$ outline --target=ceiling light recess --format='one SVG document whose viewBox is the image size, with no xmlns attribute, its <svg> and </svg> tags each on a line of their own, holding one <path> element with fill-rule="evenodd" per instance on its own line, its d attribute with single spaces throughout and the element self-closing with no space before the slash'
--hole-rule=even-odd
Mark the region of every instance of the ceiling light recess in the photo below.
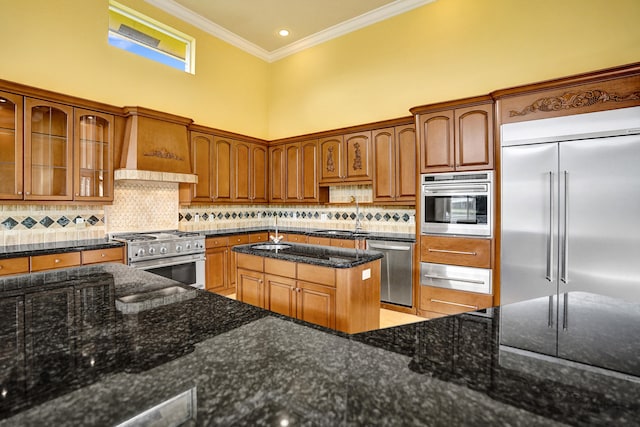
<svg viewBox="0 0 640 427">
<path fill-rule="evenodd" d="M 278 32 L 279 35 L 283 37 L 286 37 L 290 34 L 289 30 L 285 29 L 280 29 Z"/>
</svg>

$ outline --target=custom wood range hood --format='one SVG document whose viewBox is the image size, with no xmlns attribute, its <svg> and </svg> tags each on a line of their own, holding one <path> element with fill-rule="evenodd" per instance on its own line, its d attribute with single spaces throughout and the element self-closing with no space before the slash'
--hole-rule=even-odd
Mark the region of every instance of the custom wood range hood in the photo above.
<svg viewBox="0 0 640 427">
<path fill-rule="evenodd" d="M 190 154 L 188 126 L 194 122 L 190 119 L 140 107 L 124 107 L 126 118 L 126 124 L 122 154 L 118 167 L 114 172 L 114 180 L 153 181 L 187 183 L 197 183 L 197 175 L 193 175 Z"/>
</svg>

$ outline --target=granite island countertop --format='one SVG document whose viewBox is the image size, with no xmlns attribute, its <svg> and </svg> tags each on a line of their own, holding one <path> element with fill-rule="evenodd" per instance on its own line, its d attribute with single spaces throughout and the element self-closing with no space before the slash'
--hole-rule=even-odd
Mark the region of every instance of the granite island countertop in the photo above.
<svg viewBox="0 0 640 427">
<path fill-rule="evenodd" d="M 323 246 L 303 244 L 296 244 L 288 242 L 283 242 L 276 246 L 282 247 L 282 249 L 259 249 L 262 248 L 275 246 L 271 243 L 263 243 L 234 246 L 232 251 L 238 253 L 277 259 L 288 261 L 315 265 L 334 268 L 350 268 L 368 263 L 383 258 L 383 254 L 379 252 L 356 249 L 347 249 Z"/>
<path fill-rule="evenodd" d="M 371 231 L 353 232 L 349 230 L 334 230 L 305 228 L 285 227 L 278 227 L 278 233 L 290 234 L 289 233 L 309 236 L 324 237 L 348 240 L 382 240 L 416 243 L 416 236 L 412 233 L 399 233 L 391 232 Z M 220 237 L 241 234 L 247 234 L 263 232 L 274 233 L 275 227 L 250 227 L 248 228 L 222 229 L 200 231 L 198 232 L 206 237 Z M 333 231 L 339 232 L 332 235 Z"/>
<path fill-rule="evenodd" d="M 0 425 L 108 426 L 121 424 L 152 408 L 163 421 L 183 415 L 186 425 L 309 425 L 414 425 L 437 426 L 466 425 L 638 425 L 640 414 L 640 342 L 629 338 L 640 328 L 640 305 L 581 292 L 569 293 L 574 325 L 584 320 L 581 312 L 595 313 L 594 324 L 582 328 L 573 354 L 546 355 L 511 347 L 501 342 L 501 331 L 519 328 L 523 339 L 530 335 L 526 319 L 503 324 L 502 309 L 526 313 L 527 302 L 353 335 L 348 335 L 314 326 L 118 264 L 103 264 L 2 279 L 0 330 L 3 342 L 0 363 Z M 118 306 L 130 296 L 139 303 L 131 313 L 122 312 Z M 606 348 L 597 344 L 606 337 Z M 183 292 L 171 293 L 178 286 Z"/>
<path fill-rule="evenodd" d="M 112 241 L 103 238 L 101 239 L 92 239 L 54 242 L 3 246 L 0 249 L 0 259 L 14 258 L 18 257 L 43 255 L 99 249 L 105 249 L 124 246 L 124 242 Z"/>
</svg>

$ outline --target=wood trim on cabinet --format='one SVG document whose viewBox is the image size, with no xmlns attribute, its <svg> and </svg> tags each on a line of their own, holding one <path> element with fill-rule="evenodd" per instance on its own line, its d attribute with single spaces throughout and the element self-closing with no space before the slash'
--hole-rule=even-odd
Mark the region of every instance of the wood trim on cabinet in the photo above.
<svg viewBox="0 0 640 427">
<path fill-rule="evenodd" d="M 336 287 L 336 269 L 328 267 L 325 267 L 302 263 L 298 263 L 297 279 L 305 281 L 319 283 L 329 286 Z"/>
<path fill-rule="evenodd" d="M 9 258 L 0 260 L 0 276 L 16 274 L 29 273 L 29 257 L 20 257 L 18 258 Z"/>
<path fill-rule="evenodd" d="M 490 295 L 440 288 L 428 286 L 420 286 L 420 299 L 419 310 L 433 312 L 448 314 L 456 314 L 464 312 L 474 311 L 492 306 L 492 296 Z"/>
<path fill-rule="evenodd" d="M 115 262 L 124 263 L 124 247 L 117 247 L 115 248 L 101 249 L 81 251 L 81 261 L 83 265 L 88 264 L 111 262 Z"/>
<path fill-rule="evenodd" d="M 420 261 L 425 262 L 465 266 L 483 268 L 491 268 L 491 239 L 452 237 L 429 236 L 423 235 L 420 238 Z"/>
<path fill-rule="evenodd" d="M 65 253 L 32 256 L 30 262 L 31 266 L 30 271 L 34 272 L 55 269 L 68 267 L 79 266 L 81 265 L 81 252 L 67 252 Z"/>
</svg>

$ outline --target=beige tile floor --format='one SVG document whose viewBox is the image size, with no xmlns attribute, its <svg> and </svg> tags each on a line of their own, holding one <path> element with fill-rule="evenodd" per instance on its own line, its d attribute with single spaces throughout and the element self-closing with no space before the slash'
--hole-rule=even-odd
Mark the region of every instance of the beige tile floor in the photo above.
<svg viewBox="0 0 640 427">
<path fill-rule="evenodd" d="M 422 321 L 427 319 L 417 316 L 386 309 L 380 309 L 380 328 L 385 328 L 407 324 Z M 233 299 L 236 299 L 236 294 L 231 294 L 226 297 Z"/>
</svg>

